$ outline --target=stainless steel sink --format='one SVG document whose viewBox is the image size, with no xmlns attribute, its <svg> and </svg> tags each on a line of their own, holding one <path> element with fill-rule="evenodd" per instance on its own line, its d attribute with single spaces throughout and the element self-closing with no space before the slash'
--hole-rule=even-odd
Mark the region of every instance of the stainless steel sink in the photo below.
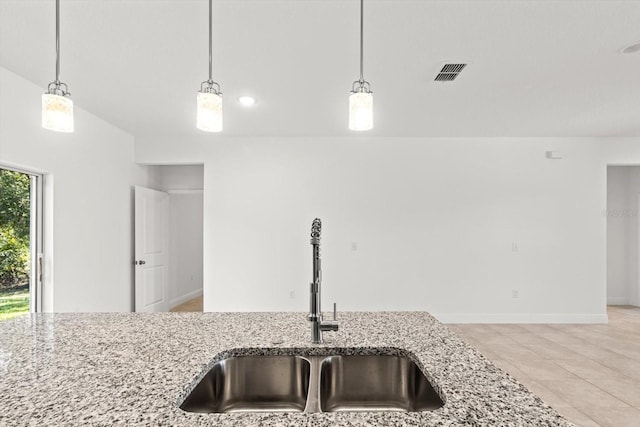
<svg viewBox="0 0 640 427">
<path fill-rule="evenodd" d="M 183 410 L 193 412 L 302 412 L 305 408 L 309 386 L 310 370 L 310 362 L 302 357 L 292 356 L 245 356 L 228 358 L 217 362 L 179 407 Z"/>
<path fill-rule="evenodd" d="M 442 407 L 444 403 L 415 363 L 408 357 L 376 355 L 356 356 L 334 356 L 324 359 L 321 366 L 320 386 L 320 408 L 322 412 L 353 411 L 401 411 L 408 412 L 432 410 Z"/>
<path fill-rule="evenodd" d="M 334 355 L 314 356 L 289 355 L 285 356 L 244 356 L 232 357 L 216 362 L 180 405 L 181 409 L 192 412 L 327 412 L 350 411 L 403 411 L 407 412 L 431 410 L 442 407 L 444 403 L 417 365 L 409 357 L 388 355 Z"/>
</svg>

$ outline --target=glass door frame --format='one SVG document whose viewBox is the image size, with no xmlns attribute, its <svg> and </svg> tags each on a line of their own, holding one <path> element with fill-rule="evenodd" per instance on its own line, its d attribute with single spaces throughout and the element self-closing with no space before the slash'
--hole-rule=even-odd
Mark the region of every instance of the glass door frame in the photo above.
<svg viewBox="0 0 640 427">
<path fill-rule="evenodd" d="M 30 266 L 29 289 L 29 304 L 31 313 L 42 312 L 43 308 L 42 298 L 43 294 L 44 260 L 44 194 L 44 174 L 18 167 L 13 166 L 0 162 L 0 169 L 3 169 L 24 174 L 30 176 Z"/>
</svg>

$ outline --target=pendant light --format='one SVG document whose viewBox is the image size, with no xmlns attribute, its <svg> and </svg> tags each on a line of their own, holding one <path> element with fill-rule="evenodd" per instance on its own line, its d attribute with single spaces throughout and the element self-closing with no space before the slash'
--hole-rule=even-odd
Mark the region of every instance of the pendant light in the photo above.
<svg viewBox="0 0 640 427">
<path fill-rule="evenodd" d="M 220 88 L 219 84 L 213 81 L 212 76 L 212 0 L 209 0 L 209 76 L 208 80 L 201 83 L 201 88 L 197 95 L 197 128 L 209 132 L 219 132 L 223 130 L 222 100 Z"/>
<path fill-rule="evenodd" d="M 371 91 L 369 82 L 365 81 L 363 75 L 363 0 L 360 0 L 360 76 L 359 80 L 355 81 L 352 86 L 352 90 L 349 99 L 349 129 L 356 131 L 363 131 L 372 129 L 373 125 L 373 92 Z"/>
<path fill-rule="evenodd" d="M 71 100 L 67 85 L 59 80 L 60 68 L 60 41 L 59 0 L 56 1 L 56 80 L 48 84 L 47 91 L 42 97 L 42 127 L 51 130 L 59 132 L 74 132 L 73 100 Z"/>
</svg>

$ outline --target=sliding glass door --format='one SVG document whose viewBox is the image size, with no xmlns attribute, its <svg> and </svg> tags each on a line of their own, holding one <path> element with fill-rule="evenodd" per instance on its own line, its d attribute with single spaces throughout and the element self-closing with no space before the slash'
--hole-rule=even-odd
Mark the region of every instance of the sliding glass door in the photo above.
<svg viewBox="0 0 640 427">
<path fill-rule="evenodd" d="M 42 275 L 42 175 L 3 166 L 0 169 L 0 321 L 6 320 L 33 312 L 41 311 Z"/>
</svg>

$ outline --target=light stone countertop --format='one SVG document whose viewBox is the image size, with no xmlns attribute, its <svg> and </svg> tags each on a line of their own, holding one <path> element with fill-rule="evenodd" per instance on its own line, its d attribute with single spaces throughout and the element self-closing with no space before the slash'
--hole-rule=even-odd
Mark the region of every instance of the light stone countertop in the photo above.
<svg viewBox="0 0 640 427">
<path fill-rule="evenodd" d="M 326 344 L 314 345 L 309 342 L 309 324 L 304 313 L 181 313 L 35 314 L 0 323 L 0 426 L 201 426 L 421 426 L 573 426 L 514 379 L 501 370 L 427 313 L 419 312 L 353 312 L 339 314 L 340 332 L 325 334 Z M 433 382 L 446 404 L 438 410 L 412 413 L 390 412 L 207 414 L 188 413 L 178 408 L 177 403 L 214 362 L 230 354 L 273 353 L 324 354 L 332 352 L 333 347 L 358 353 L 408 353 Z"/>
</svg>

